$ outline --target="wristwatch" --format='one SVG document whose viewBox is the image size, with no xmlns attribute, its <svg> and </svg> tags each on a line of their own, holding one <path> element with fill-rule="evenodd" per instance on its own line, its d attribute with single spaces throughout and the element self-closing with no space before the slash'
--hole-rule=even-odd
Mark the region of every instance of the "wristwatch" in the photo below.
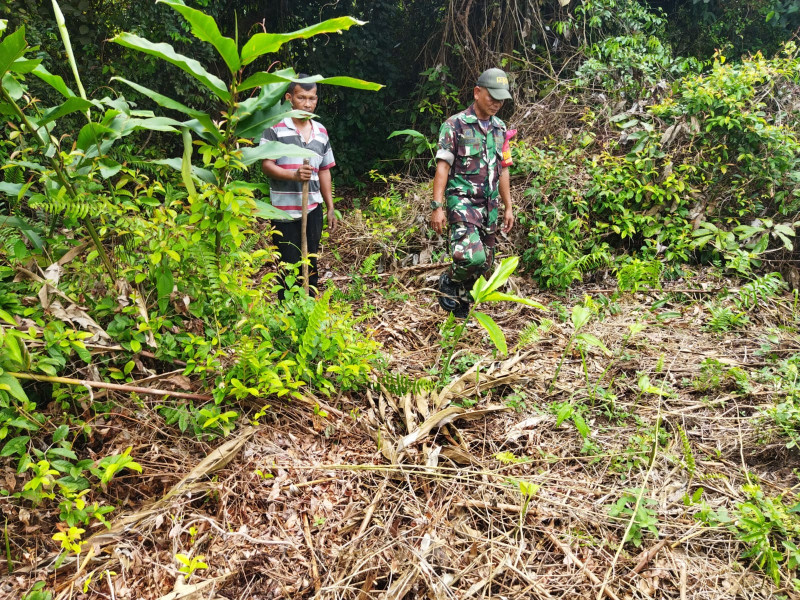
<svg viewBox="0 0 800 600">
<path fill-rule="evenodd" d="M 435 200 L 430 201 L 430 206 L 431 210 L 435 210 L 441 208 L 442 208 L 443 204 L 442 203 Z"/>
</svg>

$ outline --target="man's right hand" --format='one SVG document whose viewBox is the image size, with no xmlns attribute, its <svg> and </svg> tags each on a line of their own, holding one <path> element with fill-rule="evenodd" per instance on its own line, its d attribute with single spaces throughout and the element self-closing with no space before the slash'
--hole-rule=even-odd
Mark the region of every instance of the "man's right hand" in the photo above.
<svg viewBox="0 0 800 600">
<path fill-rule="evenodd" d="M 308 181 L 311 179 L 313 172 L 313 168 L 309 165 L 301 165 L 294 173 L 294 179 L 297 181 Z"/>
<path fill-rule="evenodd" d="M 431 215 L 430 222 L 432 228 L 437 234 L 442 235 L 446 222 L 445 211 L 441 207 L 434 210 Z"/>
</svg>

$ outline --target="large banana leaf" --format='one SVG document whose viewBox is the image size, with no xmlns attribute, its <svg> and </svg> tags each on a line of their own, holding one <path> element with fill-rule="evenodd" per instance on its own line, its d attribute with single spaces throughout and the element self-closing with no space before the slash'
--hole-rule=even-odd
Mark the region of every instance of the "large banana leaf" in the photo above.
<svg viewBox="0 0 800 600">
<path fill-rule="evenodd" d="M 10 67 L 9 70 L 16 73 L 22 74 L 29 73 L 41 63 L 41 59 L 26 59 L 21 57 L 15 60 Z"/>
<path fill-rule="evenodd" d="M 97 105 L 97 103 L 76 96 L 68 98 L 63 103 L 44 112 L 41 118 L 36 121 L 38 128 L 61 117 L 75 112 L 84 111 L 92 107 Z"/>
<path fill-rule="evenodd" d="M 212 171 L 194 166 L 192 165 L 191 170 L 193 176 L 202 181 L 213 184 L 217 183 L 216 177 Z M 151 161 L 154 164 L 166 165 L 178 171 L 182 170 L 182 158 L 172 158 L 170 159 L 163 159 Z"/>
<path fill-rule="evenodd" d="M 279 142 L 267 142 L 258 146 L 246 148 L 242 150 L 242 163 L 246 166 L 265 159 L 276 159 L 282 157 L 294 157 L 303 158 L 307 157 L 311 158 L 315 156 L 315 152 L 290 144 L 286 144 Z"/>
<path fill-rule="evenodd" d="M 53 88 L 66 98 L 74 97 L 75 95 L 60 76 L 52 74 L 44 67 L 40 64 L 30 72 Z"/>
<path fill-rule="evenodd" d="M 77 143 L 77 148 L 85 153 L 90 147 L 95 146 L 110 134 L 115 136 L 118 134 L 115 130 L 95 122 L 90 122 L 83 126 L 78 134 Z"/>
<path fill-rule="evenodd" d="M 175 65 L 189 74 L 200 82 L 224 101 L 228 102 L 231 98 L 230 92 L 224 82 L 209 72 L 197 61 L 176 52 L 171 45 L 164 43 L 155 43 L 130 33 L 125 32 L 117 35 L 111 41 L 126 47 L 146 53 L 160 58 Z"/>
<path fill-rule="evenodd" d="M 251 139 L 260 136 L 265 129 L 275 124 L 288 117 L 303 118 L 308 117 L 310 113 L 304 111 L 290 110 L 286 111 L 282 105 L 275 105 L 269 109 L 254 114 L 247 118 L 242 120 L 237 124 L 236 135 L 239 138 Z"/>
<path fill-rule="evenodd" d="M 8 72 L 13 63 L 23 54 L 27 46 L 24 36 L 25 34 L 24 26 L 19 29 L 5 38 L 0 44 L 0 77 Z"/>
<path fill-rule="evenodd" d="M 198 39 L 212 44 L 222 57 L 233 75 L 241 66 L 235 40 L 222 36 L 213 17 L 195 9 L 188 7 L 180 0 L 156 0 L 160 2 L 166 4 L 178 12 L 190 23 L 192 32 Z"/>
<path fill-rule="evenodd" d="M 267 84 L 283 82 L 314 83 L 322 83 L 364 90 L 376 91 L 381 89 L 383 85 L 355 78 L 342 76 L 328 77 L 327 78 L 320 75 L 316 75 L 306 78 L 285 77 L 277 73 L 259 72 L 247 78 L 238 88 L 241 92 L 242 91 Z"/>
<path fill-rule="evenodd" d="M 297 31 L 283 34 L 263 33 L 256 34 L 249 39 L 242 49 L 241 56 L 242 65 L 249 64 L 261 56 L 265 54 L 277 51 L 284 43 L 296 39 L 303 39 L 324 33 L 336 33 L 346 30 L 355 25 L 362 25 L 366 23 L 348 16 L 331 19 Z"/>
<path fill-rule="evenodd" d="M 188 107 L 176 101 L 150 89 L 120 77 L 113 77 L 112 80 L 120 81 L 128 85 L 153 100 L 161 106 L 181 112 L 195 118 L 205 130 L 213 136 L 217 140 L 221 140 L 223 136 L 214 124 L 208 114 L 202 112 Z"/>
<path fill-rule="evenodd" d="M 256 206 L 256 210 L 254 211 L 253 216 L 266 219 L 284 221 L 293 219 L 287 213 L 265 202 L 258 200 L 255 201 Z"/>
</svg>

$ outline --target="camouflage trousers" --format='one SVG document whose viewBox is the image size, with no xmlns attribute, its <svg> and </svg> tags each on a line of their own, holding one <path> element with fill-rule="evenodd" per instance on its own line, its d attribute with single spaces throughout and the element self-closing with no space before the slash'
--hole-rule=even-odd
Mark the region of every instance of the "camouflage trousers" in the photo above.
<svg viewBox="0 0 800 600">
<path fill-rule="evenodd" d="M 450 269 L 450 279 L 455 283 L 469 284 L 491 269 L 494 259 L 495 234 L 486 233 L 482 228 L 466 222 L 450 223 L 450 247 L 453 263 Z"/>
</svg>

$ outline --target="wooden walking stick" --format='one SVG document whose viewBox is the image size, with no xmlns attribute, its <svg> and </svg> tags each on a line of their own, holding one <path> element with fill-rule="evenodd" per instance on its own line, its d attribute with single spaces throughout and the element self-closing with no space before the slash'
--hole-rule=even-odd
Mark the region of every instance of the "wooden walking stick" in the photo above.
<svg viewBox="0 0 800 600">
<path fill-rule="evenodd" d="M 302 193 L 301 235 L 302 274 L 303 278 L 303 287 L 306 293 L 309 294 L 309 274 L 308 255 L 307 232 L 308 203 L 309 189 L 309 180 L 303 182 Z M 304 166 L 310 165 L 310 161 L 306 158 L 303 162 Z"/>
</svg>

